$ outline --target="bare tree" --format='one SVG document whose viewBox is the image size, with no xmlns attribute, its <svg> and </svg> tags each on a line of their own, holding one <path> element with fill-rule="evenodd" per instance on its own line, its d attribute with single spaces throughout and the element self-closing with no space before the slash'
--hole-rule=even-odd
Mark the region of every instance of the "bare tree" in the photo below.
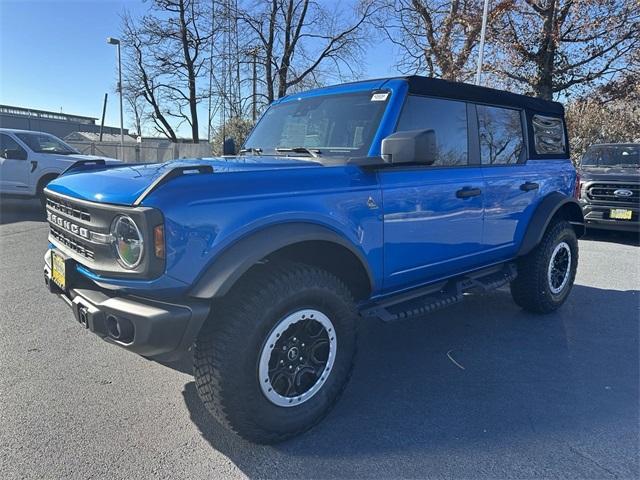
<svg viewBox="0 0 640 480">
<path fill-rule="evenodd" d="M 236 116 L 229 119 L 224 126 L 221 125 L 214 131 L 212 141 L 212 151 L 214 155 L 221 155 L 222 153 L 224 141 L 229 138 L 233 139 L 238 148 L 244 144 L 245 140 L 251 131 L 254 125 L 251 119 Z"/>
<path fill-rule="evenodd" d="M 156 80 L 156 69 L 152 62 L 148 61 L 146 46 L 150 41 L 148 33 L 138 28 L 129 14 L 125 13 L 122 17 L 122 25 L 123 41 L 125 54 L 123 91 L 126 97 L 134 99 L 141 97 L 148 103 L 151 108 L 149 115 L 157 132 L 163 134 L 173 142 L 177 142 L 177 136 L 161 105 L 163 101 L 163 90 Z"/>
<path fill-rule="evenodd" d="M 482 23 L 483 0 L 385 0 L 385 7 L 376 18 L 376 23 L 379 28 L 385 31 L 389 39 L 400 51 L 402 56 L 396 66 L 405 73 L 422 73 L 428 76 L 460 81 L 469 80 L 475 68 L 475 52 L 478 45 Z M 513 0 L 492 1 L 488 18 L 491 23 L 500 18 L 511 7 Z"/>
<path fill-rule="evenodd" d="M 127 109 L 133 118 L 134 129 L 137 135 L 142 136 L 143 134 L 143 125 L 145 122 L 147 104 L 143 96 L 141 95 L 133 89 L 129 90 L 124 90 L 124 97 Z"/>
<path fill-rule="evenodd" d="M 358 54 L 365 39 L 366 23 L 376 8 L 373 1 L 365 0 L 357 4 L 355 10 L 350 13 L 340 9 L 338 3 L 330 7 L 318 1 L 308 0 L 265 0 L 248 2 L 238 9 L 237 15 L 242 25 L 247 26 L 253 34 L 251 41 L 260 47 L 260 58 L 264 71 L 265 94 L 267 102 L 286 95 L 288 91 L 304 85 L 317 84 L 320 78 L 327 75 L 334 75 L 340 78 L 351 76 L 361 67 Z"/>
<path fill-rule="evenodd" d="M 631 54 L 640 47 L 640 10 L 637 0 L 517 0 L 515 9 L 509 12 L 498 21 L 491 23 L 493 35 L 501 41 L 500 54 L 492 68 L 503 77 L 515 82 L 528 93 L 547 99 L 558 93 L 576 92 L 591 86 L 599 80 L 608 78 L 626 66 Z"/>
<path fill-rule="evenodd" d="M 567 106 L 566 114 L 572 157 L 575 162 L 579 161 L 589 146 L 595 143 L 616 142 L 640 142 L 640 83 L 637 78 L 637 65 L 631 65 L 629 72 L 617 79 L 591 91 L 582 97 L 571 101 Z"/>
<path fill-rule="evenodd" d="M 123 16 L 123 30 L 125 41 L 125 50 L 128 54 L 128 75 L 131 79 L 131 85 L 142 89 L 143 95 L 153 109 L 152 117 L 158 130 L 174 141 L 176 140 L 175 129 L 185 122 L 189 124 L 194 142 L 199 142 L 199 123 L 197 105 L 205 97 L 198 87 L 198 80 L 205 76 L 207 59 L 203 52 L 207 50 L 212 32 L 210 17 L 209 3 L 202 0 L 153 0 L 150 12 L 137 22 L 127 15 Z M 179 122 L 176 128 L 168 121 L 170 116 Z"/>
</svg>

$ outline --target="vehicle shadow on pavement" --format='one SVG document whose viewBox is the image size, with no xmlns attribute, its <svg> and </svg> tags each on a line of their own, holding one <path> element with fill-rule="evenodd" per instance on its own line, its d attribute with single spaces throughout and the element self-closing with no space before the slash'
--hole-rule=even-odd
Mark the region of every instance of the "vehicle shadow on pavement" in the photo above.
<svg viewBox="0 0 640 480">
<path fill-rule="evenodd" d="M 636 232 L 631 232 L 607 230 L 589 229 L 584 237 L 582 237 L 582 240 L 586 240 L 615 243 L 633 246 L 640 246 L 640 233 Z"/>
<path fill-rule="evenodd" d="M 186 384 L 183 394 L 191 418 L 205 439 L 250 477 L 273 478 L 425 477 L 495 477 L 498 471 L 508 477 L 514 462 L 557 453 L 544 470 L 546 476 L 553 475 L 554 468 L 567 472 L 586 465 L 606 475 L 598 464 L 589 464 L 577 449 L 607 445 L 627 468 L 617 472 L 621 477 L 638 471 L 637 449 L 638 427 L 638 321 L 639 291 L 615 291 L 576 285 L 568 302 L 558 312 L 545 316 L 530 315 L 514 305 L 507 290 L 480 297 L 471 297 L 459 305 L 424 318 L 393 324 L 371 321 L 363 322 L 356 371 L 342 399 L 324 421 L 305 435 L 274 446 L 255 446 L 226 431 L 209 415 L 198 398 L 194 382 Z"/>
<path fill-rule="evenodd" d="M 30 221 L 39 221 L 44 222 L 46 219 L 41 206 L 39 200 L 27 199 L 12 199 L 2 198 L 0 201 L 0 225 Z"/>
</svg>

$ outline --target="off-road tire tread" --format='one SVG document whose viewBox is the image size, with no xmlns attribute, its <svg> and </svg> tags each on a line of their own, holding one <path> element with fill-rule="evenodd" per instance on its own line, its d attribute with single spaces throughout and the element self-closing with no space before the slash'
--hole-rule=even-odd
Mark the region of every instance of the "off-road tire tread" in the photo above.
<svg viewBox="0 0 640 480">
<path fill-rule="evenodd" d="M 194 352 L 194 372 L 198 393 L 207 409 L 219 423 L 249 441 L 265 444 L 277 443 L 303 433 L 312 428 L 328 414 L 343 392 L 351 376 L 356 355 L 357 337 L 345 380 L 331 403 L 313 423 L 302 428 L 285 434 L 267 431 L 254 423 L 243 409 L 245 405 L 238 401 L 243 392 L 230 392 L 226 380 L 235 375 L 242 375 L 241 369 L 228 360 L 242 354 L 238 349 L 246 348 L 245 340 L 239 333 L 238 322 L 251 322 L 255 317 L 255 312 L 260 312 L 276 296 L 286 295 L 303 287 L 325 288 L 338 297 L 357 315 L 353 298 L 349 289 L 339 278 L 322 269 L 302 263 L 280 262 L 278 264 L 261 266 L 248 274 L 222 299 L 213 306 L 214 316 L 207 321 L 199 335 Z M 356 324 L 352 326 L 355 338 L 357 334 Z"/>
<path fill-rule="evenodd" d="M 563 301 L 558 303 L 552 299 L 547 291 L 547 284 L 548 250 L 565 231 L 569 231 L 576 248 L 572 249 L 573 262 L 577 265 L 578 257 L 577 238 L 571 224 L 563 219 L 550 225 L 544 235 L 540 243 L 528 254 L 518 259 L 517 265 L 518 275 L 511 285 L 511 293 L 515 303 L 525 310 L 541 314 L 551 313 L 561 306 L 568 292 L 564 296 Z M 570 290 L 575 279 L 576 269 L 572 269 L 568 284 Z"/>
</svg>

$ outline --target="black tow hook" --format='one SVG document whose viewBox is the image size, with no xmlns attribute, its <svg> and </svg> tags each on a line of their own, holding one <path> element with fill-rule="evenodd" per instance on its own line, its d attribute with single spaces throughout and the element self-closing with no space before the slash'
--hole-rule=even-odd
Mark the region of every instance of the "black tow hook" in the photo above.
<svg viewBox="0 0 640 480">
<path fill-rule="evenodd" d="M 89 328 L 88 321 L 88 311 L 87 307 L 81 306 L 79 306 L 78 313 L 78 317 L 79 321 L 85 328 Z"/>
</svg>

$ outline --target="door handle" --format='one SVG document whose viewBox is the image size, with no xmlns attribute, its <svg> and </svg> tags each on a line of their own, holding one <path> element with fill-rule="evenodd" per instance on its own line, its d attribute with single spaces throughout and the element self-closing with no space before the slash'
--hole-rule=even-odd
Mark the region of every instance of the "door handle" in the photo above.
<svg viewBox="0 0 640 480">
<path fill-rule="evenodd" d="M 481 189 L 479 188 L 465 187 L 455 192 L 456 193 L 456 197 L 459 198 L 468 198 L 477 196 L 481 195 Z"/>
<path fill-rule="evenodd" d="M 526 192 L 538 189 L 539 188 L 539 184 L 538 183 L 530 182 L 526 182 L 522 184 L 521 183 L 520 188 L 521 190 Z"/>
</svg>

